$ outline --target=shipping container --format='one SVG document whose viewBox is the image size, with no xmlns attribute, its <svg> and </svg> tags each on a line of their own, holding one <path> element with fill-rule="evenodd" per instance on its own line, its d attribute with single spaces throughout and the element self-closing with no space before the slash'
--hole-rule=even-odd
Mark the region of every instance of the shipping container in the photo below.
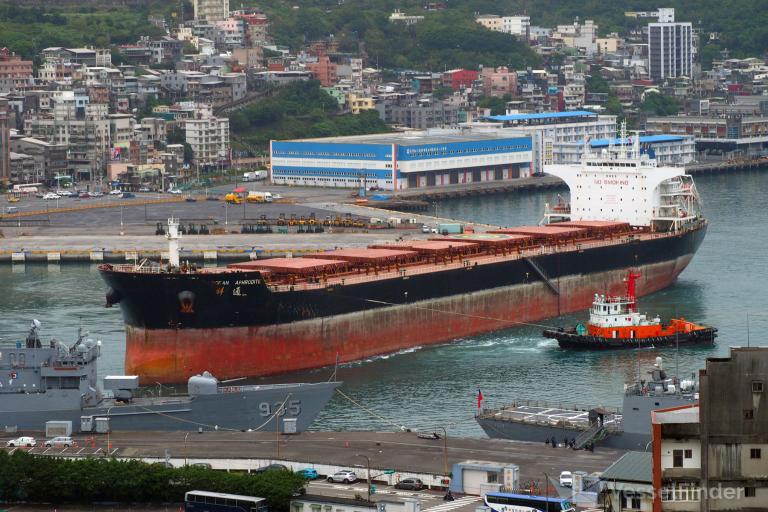
<svg viewBox="0 0 768 512">
<path fill-rule="evenodd" d="M 463 225 L 456 223 L 442 223 L 438 225 L 438 232 L 441 234 L 459 234 L 463 233 Z"/>
</svg>

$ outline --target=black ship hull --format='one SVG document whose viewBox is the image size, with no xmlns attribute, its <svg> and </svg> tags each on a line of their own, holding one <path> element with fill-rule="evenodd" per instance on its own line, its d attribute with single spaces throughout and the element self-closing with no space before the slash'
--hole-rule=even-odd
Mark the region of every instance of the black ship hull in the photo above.
<svg viewBox="0 0 768 512">
<path fill-rule="evenodd" d="M 710 345 L 714 342 L 717 335 L 717 328 L 705 328 L 675 335 L 628 339 L 620 338 L 610 338 L 577 334 L 573 332 L 561 330 L 543 330 L 543 336 L 557 340 L 561 348 L 576 350 L 617 350 L 663 348 L 673 348 L 677 346 L 696 345 Z"/>
<path fill-rule="evenodd" d="M 483 264 L 454 267 L 387 278 L 367 277 L 315 288 L 287 287 L 278 290 L 266 283 L 259 271 L 172 273 L 131 272 L 105 265 L 99 268 L 109 288 L 108 302 L 119 304 L 127 327 L 126 371 L 140 375 L 145 382 L 177 382 L 199 369 L 209 369 L 222 378 L 265 375 L 324 366 L 487 332 L 583 309 L 591 303 L 594 289 L 620 290 L 627 267 L 638 268 L 644 275 L 637 287 L 640 296 L 668 287 L 686 267 L 706 236 L 706 222 L 678 234 L 659 234 L 648 238 L 548 251 L 526 257 L 511 256 Z"/>
</svg>

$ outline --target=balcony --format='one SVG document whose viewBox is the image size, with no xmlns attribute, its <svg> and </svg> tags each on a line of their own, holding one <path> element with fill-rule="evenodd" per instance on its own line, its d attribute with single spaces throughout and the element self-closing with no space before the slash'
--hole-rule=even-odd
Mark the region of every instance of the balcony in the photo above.
<svg viewBox="0 0 768 512">
<path fill-rule="evenodd" d="M 667 480 L 675 480 L 698 481 L 701 477 L 701 468 L 689 468 L 674 467 L 670 468 L 666 468 L 662 470 L 662 479 Z"/>
</svg>

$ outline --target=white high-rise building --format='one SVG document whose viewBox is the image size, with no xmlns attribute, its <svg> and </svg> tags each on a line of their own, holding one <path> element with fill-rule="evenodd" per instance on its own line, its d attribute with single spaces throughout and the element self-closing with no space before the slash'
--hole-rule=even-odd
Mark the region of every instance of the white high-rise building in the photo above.
<svg viewBox="0 0 768 512">
<path fill-rule="evenodd" d="M 692 24 L 688 22 L 672 22 L 662 23 L 648 23 L 648 47 L 649 73 L 652 80 L 661 81 L 667 78 L 686 76 L 691 78 L 692 72 L 694 50 Z"/>
<path fill-rule="evenodd" d="M 194 157 L 195 165 L 225 165 L 229 161 L 230 147 L 229 118 L 221 118 L 205 115 L 200 115 L 193 119 L 186 119 L 185 124 L 185 141 L 190 144 Z"/>
<path fill-rule="evenodd" d="M 506 33 L 528 39 L 530 35 L 530 16 L 509 16 L 487 15 L 477 15 L 475 21 L 490 30 Z"/>
<path fill-rule="evenodd" d="M 194 12 L 195 19 L 204 19 L 211 22 L 224 20 L 229 17 L 229 0 L 193 0 Z"/>
</svg>

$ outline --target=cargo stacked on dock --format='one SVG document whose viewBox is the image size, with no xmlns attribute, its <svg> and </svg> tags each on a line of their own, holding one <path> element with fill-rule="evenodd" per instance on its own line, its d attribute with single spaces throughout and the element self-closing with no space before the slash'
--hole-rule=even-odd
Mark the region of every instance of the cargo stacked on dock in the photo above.
<svg viewBox="0 0 768 512">
<path fill-rule="evenodd" d="M 698 195 L 691 178 L 681 168 L 661 167 L 643 154 L 636 139 L 632 148 L 612 146 L 595 156 L 586 152 L 580 165 L 551 166 L 546 171 L 562 178 L 571 189 L 571 202 L 546 209 L 549 225 L 500 229 L 495 232 L 447 234 L 433 239 L 360 249 L 345 249 L 293 258 L 244 262 L 225 268 L 196 269 L 178 262 L 177 240 L 171 240 L 170 259 L 166 265 L 101 265 L 100 270 L 109 287 L 107 304 L 120 304 L 127 328 L 126 369 L 146 381 L 174 382 L 207 367 L 223 378 L 272 374 L 350 361 L 512 326 L 590 307 L 596 288 L 614 294 L 621 290 L 628 267 L 636 268 L 643 276 L 636 287 L 639 296 L 669 286 L 688 264 L 705 237 L 707 223 L 700 213 Z"/>
</svg>

